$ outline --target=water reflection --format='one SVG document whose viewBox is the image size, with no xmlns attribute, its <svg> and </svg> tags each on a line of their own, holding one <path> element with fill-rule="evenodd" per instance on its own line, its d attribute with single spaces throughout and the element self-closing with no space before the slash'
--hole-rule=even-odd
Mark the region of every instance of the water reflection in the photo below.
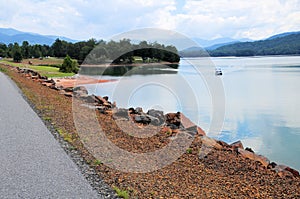
<svg viewBox="0 0 300 199">
<path fill-rule="evenodd" d="M 179 64 L 141 64 L 139 65 L 117 65 L 99 66 L 85 65 L 81 66 L 80 70 L 80 74 L 85 75 L 95 75 L 114 76 L 122 76 L 143 75 L 148 75 L 169 74 L 176 74 L 178 71 Z"/>
</svg>

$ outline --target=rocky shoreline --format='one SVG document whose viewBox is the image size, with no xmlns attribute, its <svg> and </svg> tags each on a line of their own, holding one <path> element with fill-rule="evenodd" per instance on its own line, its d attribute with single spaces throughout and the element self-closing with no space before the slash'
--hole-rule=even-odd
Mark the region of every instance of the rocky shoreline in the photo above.
<svg viewBox="0 0 300 199">
<path fill-rule="evenodd" d="M 151 175 L 143 174 L 126 174 L 119 172 L 112 171 L 104 165 L 97 165 L 96 171 L 103 174 L 107 183 L 113 186 L 130 187 L 129 192 L 134 196 L 146 197 L 150 198 L 163 197 L 167 194 L 172 197 L 182 197 L 185 192 L 177 187 L 179 193 L 174 193 L 169 190 L 161 190 L 151 187 L 142 187 L 140 180 L 151 179 L 160 181 L 159 174 L 165 176 L 173 176 L 172 170 L 180 173 L 181 163 L 191 164 L 188 170 L 198 174 L 197 179 L 189 181 L 193 187 L 199 177 L 203 183 L 207 180 L 201 178 L 200 174 L 212 177 L 209 173 L 219 176 L 218 182 L 223 181 L 221 176 L 225 175 L 227 179 L 231 175 L 237 179 L 235 172 L 239 173 L 239 176 L 254 175 L 259 179 L 264 180 L 263 175 L 267 175 L 270 179 L 264 179 L 271 183 L 262 183 L 266 186 L 260 189 L 264 190 L 274 182 L 289 183 L 294 193 L 293 197 L 300 195 L 299 190 L 292 187 L 299 187 L 300 181 L 299 171 L 284 165 L 278 165 L 274 162 L 270 162 L 266 157 L 256 154 L 249 148 L 245 148 L 240 141 L 230 144 L 207 137 L 205 133 L 201 128 L 194 124 L 186 117 L 181 113 L 169 113 L 165 114 L 159 110 L 149 110 L 145 113 L 141 108 L 128 108 L 130 109 L 117 108 L 116 104 L 109 101 L 107 97 L 89 95 L 84 86 L 76 87 L 72 87 L 69 83 L 63 84 L 61 80 L 57 79 L 49 79 L 42 77 L 34 71 L 16 68 L 11 69 L 17 72 L 27 79 L 38 82 L 45 87 L 48 87 L 69 98 L 73 97 L 78 99 L 85 104 L 87 109 L 97 110 L 99 117 L 99 122 L 106 122 L 107 126 L 114 126 L 113 121 L 123 121 L 125 126 L 130 122 L 141 128 L 149 126 L 159 127 L 160 132 L 157 136 L 158 140 L 152 140 L 150 146 L 156 148 L 160 148 L 159 140 L 167 140 L 179 134 L 187 134 L 195 140 L 185 155 L 173 164 Z M 114 132 L 119 132 L 116 127 L 113 131 L 109 130 L 108 136 L 111 136 L 112 141 L 117 144 L 124 145 L 130 141 L 121 131 L 117 137 Z M 147 148 L 143 146 L 136 146 L 130 142 L 131 147 L 123 146 L 125 149 L 142 152 Z M 285 192 L 273 190 L 270 186 L 270 193 L 278 194 L 279 198 Z M 186 190 L 194 191 L 196 195 L 192 193 L 190 197 L 200 195 L 198 188 Z M 166 188 L 168 183 L 161 179 L 161 186 Z M 229 193 L 232 197 L 239 196 L 232 193 L 222 192 L 223 196 Z M 257 183 L 257 179 L 247 178 L 249 180 Z M 201 168 L 208 173 L 203 174 L 199 169 Z M 243 189 L 239 189 L 239 195 L 244 193 Z M 169 185 L 176 190 L 177 185 Z M 215 194 L 210 191 L 205 189 L 207 193 Z M 267 194 L 260 193 L 260 196 L 267 196 Z M 249 196 L 255 196 L 245 191 Z M 173 181 L 179 176 L 175 175 Z M 252 191 L 253 193 L 257 194 L 257 191 Z M 197 164 L 198 169 L 194 170 Z M 186 175 L 193 175 L 188 172 Z M 139 193 L 143 191 L 144 189 L 145 193 Z M 285 193 L 293 193 L 289 191 Z M 239 172 L 244 170 L 244 173 Z M 140 190 L 135 190 L 139 187 Z M 206 183 L 206 187 L 209 187 Z"/>
</svg>

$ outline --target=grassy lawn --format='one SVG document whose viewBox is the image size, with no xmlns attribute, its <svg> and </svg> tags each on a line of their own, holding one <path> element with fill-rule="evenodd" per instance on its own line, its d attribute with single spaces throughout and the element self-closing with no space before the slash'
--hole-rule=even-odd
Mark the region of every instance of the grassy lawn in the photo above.
<svg viewBox="0 0 300 199">
<path fill-rule="evenodd" d="M 65 73 L 59 72 L 59 68 L 53 66 L 56 66 L 62 64 L 63 60 L 64 59 L 53 58 L 49 58 L 47 59 L 40 60 L 38 59 L 26 59 L 24 60 L 20 63 L 16 63 L 14 62 L 10 59 L 6 59 L 0 60 L 0 63 L 7 64 L 16 67 L 24 68 L 28 68 L 40 73 L 43 76 L 47 76 L 48 78 L 57 77 L 61 77 L 72 76 L 75 74 L 73 73 Z M 31 61 L 33 65 L 31 65 L 30 66 L 29 61 Z"/>
</svg>

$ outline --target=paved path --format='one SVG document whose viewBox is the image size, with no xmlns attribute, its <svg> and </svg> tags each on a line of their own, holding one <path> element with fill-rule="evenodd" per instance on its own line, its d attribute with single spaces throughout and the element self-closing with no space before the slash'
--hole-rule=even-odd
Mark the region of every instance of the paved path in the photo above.
<svg viewBox="0 0 300 199">
<path fill-rule="evenodd" d="M 0 72 L 0 198 L 95 198 L 99 197 L 96 192 L 90 186 L 77 167 L 56 141 L 40 119 L 23 98 L 20 92 L 13 82 Z"/>
</svg>

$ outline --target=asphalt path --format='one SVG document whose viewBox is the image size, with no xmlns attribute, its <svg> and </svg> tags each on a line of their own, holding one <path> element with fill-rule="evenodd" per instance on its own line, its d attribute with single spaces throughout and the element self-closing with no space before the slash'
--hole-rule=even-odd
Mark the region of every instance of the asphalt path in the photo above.
<svg viewBox="0 0 300 199">
<path fill-rule="evenodd" d="M 83 176 L 75 164 L 60 146 L 38 116 L 23 98 L 21 93 L 14 83 L 6 76 L 0 72 L 0 198 L 101 198 Z"/>
</svg>

